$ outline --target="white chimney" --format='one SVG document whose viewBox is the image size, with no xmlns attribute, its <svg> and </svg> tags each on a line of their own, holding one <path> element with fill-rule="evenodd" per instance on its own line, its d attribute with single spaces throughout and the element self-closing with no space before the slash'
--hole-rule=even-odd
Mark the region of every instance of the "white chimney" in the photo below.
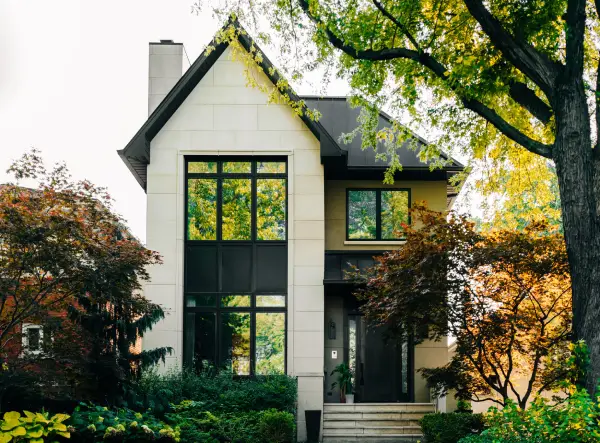
<svg viewBox="0 0 600 443">
<path fill-rule="evenodd" d="M 149 45 L 149 82 L 148 105 L 148 116 L 152 113 L 176 83 L 181 77 L 185 69 L 189 68 L 189 62 L 182 43 L 175 43 L 171 40 L 160 40 L 160 42 L 151 42 Z"/>
</svg>

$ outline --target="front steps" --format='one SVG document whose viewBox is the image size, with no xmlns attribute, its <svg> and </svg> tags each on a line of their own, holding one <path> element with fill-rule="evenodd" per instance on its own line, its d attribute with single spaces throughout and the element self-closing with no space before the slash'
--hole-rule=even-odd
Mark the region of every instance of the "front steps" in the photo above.
<svg viewBox="0 0 600 443">
<path fill-rule="evenodd" d="M 339 404 L 324 404 L 323 423 L 323 443 L 365 442 L 372 443 L 413 443 L 423 439 L 418 421 L 426 414 L 435 412 L 435 405 L 428 403 L 373 403 Z"/>
</svg>

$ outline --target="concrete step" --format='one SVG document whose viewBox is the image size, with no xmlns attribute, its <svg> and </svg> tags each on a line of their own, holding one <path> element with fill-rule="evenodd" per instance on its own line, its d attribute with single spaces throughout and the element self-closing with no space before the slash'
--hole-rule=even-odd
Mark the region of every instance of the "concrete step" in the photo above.
<svg viewBox="0 0 600 443">
<path fill-rule="evenodd" d="M 324 413 L 331 412 L 342 412 L 346 413 L 351 412 L 373 412 L 378 413 L 389 412 L 393 413 L 406 412 L 412 412 L 431 413 L 435 412 L 435 405 L 430 403 L 372 403 L 338 404 L 330 403 L 328 404 L 324 404 Z"/>
<path fill-rule="evenodd" d="M 359 428 L 349 429 L 327 428 L 323 430 L 323 435 L 357 435 L 355 436 L 364 435 L 384 435 L 388 434 L 397 435 L 420 435 L 420 427 L 416 426 L 410 427 L 400 427 L 392 426 L 390 427 Z"/>
<path fill-rule="evenodd" d="M 426 413 L 422 412 L 399 412 L 395 413 L 389 412 L 341 412 L 335 411 L 337 412 L 324 412 L 323 417 L 324 421 L 329 420 L 356 420 L 360 419 L 369 420 L 418 420 L 423 417 Z"/>
<path fill-rule="evenodd" d="M 362 420 L 364 419 L 356 420 L 326 420 L 323 421 L 324 428 L 341 428 L 345 429 L 364 428 L 389 427 L 419 427 L 418 420 Z"/>
<path fill-rule="evenodd" d="M 347 434 L 342 434 L 330 435 L 324 433 L 322 441 L 324 443 L 341 443 L 354 442 L 377 443 L 416 443 L 423 440 L 422 435 L 418 434 L 413 435 L 401 434 L 373 435 L 357 435 L 349 433 Z"/>
</svg>

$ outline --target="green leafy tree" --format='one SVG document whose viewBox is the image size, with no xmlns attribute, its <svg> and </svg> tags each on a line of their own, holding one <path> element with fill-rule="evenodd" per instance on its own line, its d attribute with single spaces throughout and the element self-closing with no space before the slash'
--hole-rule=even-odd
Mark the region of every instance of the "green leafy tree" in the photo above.
<svg viewBox="0 0 600 443">
<path fill-rule="evenodd" d="M 524 150 L 555 163 L 560 191 L 564 231 L 573 285 L 574 328 L 576 336 L 585 340 L 590 348 L 592 365 L 587 388 L 592 391 L 600 374 L 600 336 L 596 327 L 600 310 L 600 198 L 600 149 L 596 146 L 600 124 L 600 95 L 597 90 L 599 2 L 580 0 L 557 0 L 525 2 L 514 0 L 414 0 L 382 0 L 338 2 L 331 0 L 260 0 L 249 3 L 243 0 L 215 1 L 209 4 L 221 19 L 233 12 L 242 22 L 251 24 L 262 42 L 274 41 L 290 79 L 298 80 L 306 69 L 318 70 L 326 79 L 335 75 L 348 81 L 353 90 L 355 104 L 362 105 L 361 131 L 363 146 L 373 148 L 379 139 L 387 148 L 388 182 L 401 166 L 396 151 L 411 135 L 398 123 L 390 129 L 377 129 L 377 108 L 384 106 L 427 131 L 432 143 L 420 151 L 423 158 L 437 158 L 437 165 L 444 163 L 438 152 L 461 146 L 476 160 L 488 156 L 511 159 L 510 154 Z M 262 59 L 254 47 L 251 60 Z M 282 81 L 281 92 L 288 87 Z"/>
</svg>

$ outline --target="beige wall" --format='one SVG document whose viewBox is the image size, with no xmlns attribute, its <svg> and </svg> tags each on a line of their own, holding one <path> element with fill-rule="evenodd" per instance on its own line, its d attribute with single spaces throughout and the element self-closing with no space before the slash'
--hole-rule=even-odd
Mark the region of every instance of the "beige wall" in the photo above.
<svg viewBox="0 0 600 443">
<path fill-rule="evenodd" d="M 447 190 L 445 181 L 396 181 L 394 185 L 384 185 L 380 180 L 365 181 L 327 180 L 325 184 L 325 246 L 326 250 L 388 250 L 401 244 L 401 242 L 386 241 L 384 242 L 346 241 L 346 188 L 411 188 L 411 202 L 426 201 L 429 208 L 443 212 L 446 208 L 446 194 Z"/>
<path fill-rule="evenodd" d="M 163 264 L 149 268 L 151 280 L 145 287 L 145 297 L 163 306 L 167 316 L 144 336 L 144 349 L 171 345 L 175 353 L 167 359 L 167 366 L 180 366 L 182 359 L 183 322 L 184 190 L 184 155 L 285 155 L 288 159 L 288 297 L 287 366 L 289 374 L 298 376 L 298 440 L 305 439 L 304 409 L 322 409 L 323 399 L 324 294 L 323 290 L 324 256 L 324 184 L 319 142 L 288 105 L 267 104 L 267 95 L 255 88 L 246 86 L 243 62 L 232 59 L 228 48 L 151 142 L 151 161 L 147 171 L 147 246 L 163 255 Z M 253 72 L 258 82 L 270 82 L 263 73 Z"/>
</svg>

